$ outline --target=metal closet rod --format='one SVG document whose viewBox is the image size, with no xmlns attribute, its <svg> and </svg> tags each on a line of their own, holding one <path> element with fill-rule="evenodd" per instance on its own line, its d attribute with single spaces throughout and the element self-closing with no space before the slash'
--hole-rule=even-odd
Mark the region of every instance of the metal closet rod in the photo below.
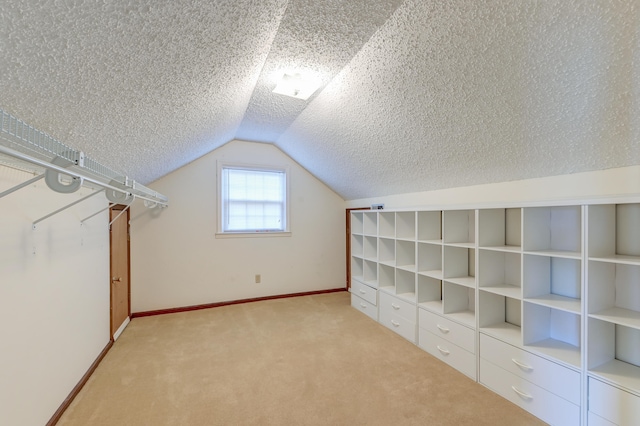
<svg viewBox="0 0 640 426">
<path fill-rule="evenodd" d="M 70 170 L 42 160 L 37 159 L 23 153 L 4 146 L 0 145 L 0 153 L 2 153 L 39 166 L 56 171 L 62 174 L 83 179 L 88 182 L 98 185 L 105 189 L 110 189 L 126 195 L 130 195 L 136 198 L 150 202 L 160 206 L 161 207 L 168 207 L 168 202 L 137 194 L 103 182 L 99 180 L 82 174 L 75 170 Z"/>
</svg>

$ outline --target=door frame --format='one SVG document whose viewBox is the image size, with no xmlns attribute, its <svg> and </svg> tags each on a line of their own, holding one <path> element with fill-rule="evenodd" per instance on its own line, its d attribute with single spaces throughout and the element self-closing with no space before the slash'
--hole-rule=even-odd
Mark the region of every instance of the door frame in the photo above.
<svg viewBox="0 0 640 426">
<path fill-rule="evenodd" d="M 126 220 L 127 226 L 127 260 L 127 273 L 128 277 L 127 282 L 127 318 L 120 327 L 126 326 L 130 320 L 131 316 L 131 260 L 130 237 L 130 208 L 124 205 L 118 204 L 109 208 L 109 222 L 111 222 L 112 213 L 117 211 L 116 215 L 124 210 L 125 210 L 121 217 L 117 220 Z M 114 330 L 113 321 L 113 293 L 112 276 L 113 260 L 112 256 L 113 234 L 110 226 L 109 228 L 109 256 L 110 260 L 109 277 L 110 310 L 109 315 L 110 341 L 115 341 L 114 336 L 119 329 Z"/>
<path fill-rule="evenodd" d="M 357 210 L 370 210 L 370 207 L 359 207 L 355 208 L 347 208 L 346 211 L 346 268 L 346 290 L 349 291 L 351 287 L 351 224 L 351 212 Z"/>
</svg>

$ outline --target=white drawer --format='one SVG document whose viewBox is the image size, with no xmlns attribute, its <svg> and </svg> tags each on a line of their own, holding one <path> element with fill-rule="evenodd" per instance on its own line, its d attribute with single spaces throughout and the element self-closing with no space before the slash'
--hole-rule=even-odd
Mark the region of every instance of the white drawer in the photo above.
<svg viewBox="0 0 640 426">
<path fill-rule="evenodd" d="M 439 336 L 471 353 L 475 353 L 475 331 L 471 329 L 434 313 L 419 309 L 419 327 Z"/>
<path fill-rule="evenodd" d="M 370 304 L 377 305 L 377 290 L 371 287 L 356 280 L 352 280 L 351 293 L 354 294 L 370 303 Z"/>
<path fill-rule="evenodd" d="M 526 380 L 499 367 L 484 359 L 480 359 L 480 382 L 508 400 L 528 411 L 551 425 L 563 426 L 580 425 L 580 407 L 537 386 Z"/>
<path fill-rule="evenodd" d="M 423 328 L 419 328 L 419 332 L 418 343 L 420 347 L 432 355 L 473 379 L 476 380 L 476 359 L 474 354 L 448 341 L 437 335 L 430 332 Z"/>
<path fill-rule="evenodd" d="M 396 314 L 393 310 L 387 309 L 386 310 L 380 309 L 379 314 L 379 322 L 392 330 L 411 342 L 415 343 L 416 339 L 416 324 Z"/>
<path fill-rule="evenodd" d="M 594 414 L 593 412 L 589 411 L 588 414 L 588 426 L 618 426 L 606 420 L 601 417 Z"/>
<path fill-rule="evenodd" d="M 365 300 L 360 298 L 353 294 L 351 294 L 351 306 L 359 310 L 367 315 L 372 319 L 377 321 L 378 313 L 377 306 L 370 303 Z"/>
<path fill-rule="evenodd" d="M 580 373 L 498 340 L 480 333 L 480 356 L 485 359 L 551 392 L 566 399 L 576 405 L 580 405 Z"/>
<path fill-rule="evenodd" d="M 379 295 L 380 308 L 380 312 L 387 311 L 393 312 L 396 315 L 404 318 L 414 324 L 416 323 L 416 305 L 398 298 L 387 293 L 381 291 Z"/>
<path fill-rule="evenodd" d="M 617 425 L 623 426 L 632 425 L 638 425 L 640 422 L 640 397 L 639 397 L 590 377 L 588 384 L 588 401 L 589 412 L 601 417 Z"/>
</svg>

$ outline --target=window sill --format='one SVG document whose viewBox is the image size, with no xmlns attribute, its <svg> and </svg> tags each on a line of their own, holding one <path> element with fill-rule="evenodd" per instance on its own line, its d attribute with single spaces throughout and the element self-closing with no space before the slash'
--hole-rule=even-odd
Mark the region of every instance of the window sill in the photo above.
<svg viewBox="0 0 640 426">
<path fill-rule="evenodd" d="M 215 239 L 236 238 L 257 238 L 280 237 L 290 237 L 292 233 L 289 230 L 284 232 L 237 232 L 215 233 Z"/>
</svg>

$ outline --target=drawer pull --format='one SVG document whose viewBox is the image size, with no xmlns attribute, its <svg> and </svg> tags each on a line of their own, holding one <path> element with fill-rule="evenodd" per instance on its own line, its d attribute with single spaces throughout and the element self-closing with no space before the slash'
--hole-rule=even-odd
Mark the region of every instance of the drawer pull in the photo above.
<svg viewBox="0 0 640 426">
<path fill-rule="evenodd" d="M 527 365 L 517 361 L 515 358 L 512 358 L 512 362 L 514 362 L 517 366 L 526 371 L 533 371 L 533 367 Z"/>
<path fill-rule="evenodd" d="M 437 349 L 444 355 L 449 355 L 450 353 L 451 352 L 447 350 L 442 348 L 438 345 L 437 344 Z"/>
<path fill-rule="evenodd" d="M 394 320 L 391 320 L 392 325 L 396 327 L 399 327 L 400 325 L 401 324 Z"/>
<path fill-rule="evenodd" d="M 449 329 L 438 324 L 437 323 L 437 327 L 441 332 L 446 334 L 447 333 L 451 330 Z"/>
<path fill-rule="evenodd" d="M 366 309 L 366 307 L 367 307 L 365 303 L 361 302 L 360 305 L 362 308 Z"/>
<path fill-rule="evenodd" d="M 393 309 L 398 310 L 400 309 L 400 306 L 396 304 L 392 303 L 391 305 Z"/>
<path fill-rule="evenodd" d="M 513 391 L 523 398 L 528 400 L 532 400 L 533 398 L 532 396 L 519 390 L 514 386 L 512 386 Z"/>
<path fill-rule="evenodd" d="M 362 294 L 366 294 L 366 291 L 361 289 L 359 289 L 359 292 Z"/>
</svg>

